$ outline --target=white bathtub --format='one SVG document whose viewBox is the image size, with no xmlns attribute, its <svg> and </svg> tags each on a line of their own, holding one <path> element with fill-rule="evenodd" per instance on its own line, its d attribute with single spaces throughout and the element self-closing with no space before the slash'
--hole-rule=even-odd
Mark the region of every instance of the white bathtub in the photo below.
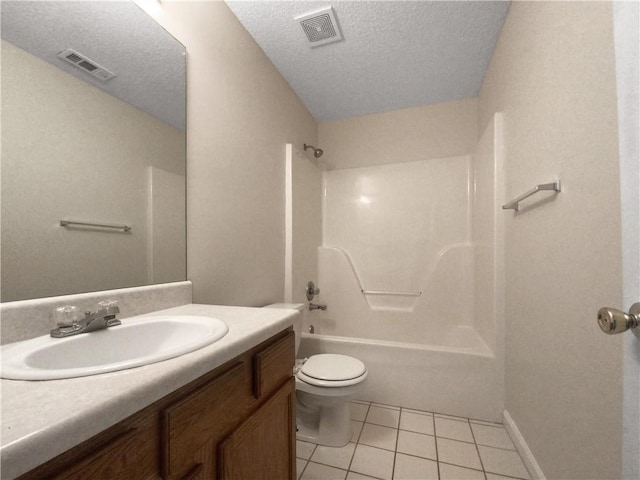
<svg viewBox="0 0 640 480">
<path fill-rule="evenodd" d="M 424 345 L 335 336 L 303 333 L 298 357 L 303 358 L 318 353 L 335 353 L 348 355 L 358 358 L 366 364 L 369 374 L 361 399 L 373 402 L 496 422 L 502 421 L 504 378 L 503 371 L 494 354 L 473 329 L 469 329 L 447 337 L 445 345 Z"/>
</svg>

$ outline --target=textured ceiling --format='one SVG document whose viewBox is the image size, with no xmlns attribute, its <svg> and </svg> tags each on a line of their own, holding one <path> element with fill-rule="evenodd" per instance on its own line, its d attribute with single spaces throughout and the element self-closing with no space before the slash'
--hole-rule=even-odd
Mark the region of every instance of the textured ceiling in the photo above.
<svg viewBox="0 0 640 480">
<path fill-rule="evenodd" d="M 326 121 L 472 97 L 478 94 L 509 6 L 509 1 L 352 1 L 336 0 L 324 2 L 310 1 L 235 1 L 227 0 L 227 4 L 302 100 L 317 121 Z M 343 41 L 312 48 L 294 17 L 320 9 L 332 5 L 343 35 Z"/>
<path fill-rule="evenodd" d="M 1 5 L 1 34 L 3 39 L 120 99 L 181 130 L 185 130 L 185 48 L 135 4 L 130 1 L 1 1 Z M 115 78 L 103 83 L 99 80 L 58 58 L 56 54 L 68 48 L 73 49 L 116 74 Z"/>
</svg>

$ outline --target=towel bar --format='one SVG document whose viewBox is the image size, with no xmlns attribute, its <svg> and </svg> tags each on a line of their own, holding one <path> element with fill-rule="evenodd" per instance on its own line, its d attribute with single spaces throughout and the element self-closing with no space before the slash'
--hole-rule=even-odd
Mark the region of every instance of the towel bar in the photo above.
<svg viewBox="0 0 640 480">
<path fill-rule="evenodd" d="M 61 220 L 60 225 L 64 227 L 73 226 L 82 226 L 102 228 L 122 230 L 124 232 L 130 232 L 132 229 L 132 227 L 125 225 L 103 224 L 96 223 L 90 222 L 84 222 L 68 220 Z"/>
<path fill-rule="evenodd" d="M 503 209 L 512 209 L 518 212 L 519 208 L 519 202 L 535 194 L 540 191 L 550 191 L 561 192 L 561 184 L 559 179 L 558 181 L 550 183 L 536 185 L 535 187 L 511 201 L 502 206 Z"/>
</svg>

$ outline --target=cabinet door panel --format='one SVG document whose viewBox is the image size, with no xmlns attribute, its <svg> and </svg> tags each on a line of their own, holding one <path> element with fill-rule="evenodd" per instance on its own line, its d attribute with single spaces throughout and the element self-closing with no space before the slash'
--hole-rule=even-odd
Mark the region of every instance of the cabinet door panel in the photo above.
<svg viewBox="0 0 640 480">
<path fill-rule="evenodd" d="M 224 373 L 178 402 L 163 410 L 162 415 L 162 429 L 165 440 L 162 445 L 165 449 L 162 464 L 162 471 L 164 479 L 184 476 L 199 462 L 195 459 L 210 440 L 223 437 L 234 425 L 246 407 L 250 379 L 243 362 L 238 362 Z"/>
<path fill-rule="evenodd" d="M 197 463 L 194 467 L 189 470 L 187 474 L 183 476 L 181 480 L 204 480 L 204 467 L 202 463 Z"/>
<path fill-rule="evenodd" d="M 295 384 L 292 377 L 260 408 L 234 431 L 219 447 L 219 478 L 225 480 L 278 480 L 295 479 Z"/>
</svg>

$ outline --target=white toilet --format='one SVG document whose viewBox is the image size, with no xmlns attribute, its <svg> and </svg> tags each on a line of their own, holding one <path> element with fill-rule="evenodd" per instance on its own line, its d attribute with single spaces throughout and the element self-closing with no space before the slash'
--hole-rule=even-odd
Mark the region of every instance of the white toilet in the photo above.
<svg viewBox="0 0 640 480">
<path fill-rule="evenodd" d="M 337 447 L 346 445 L 351 440 L 351 419 L 349 407 L 349 401 L 359 393 L 367 376 L 367 369 L 361 361 L 350 356 L 334 354 L 317 354 L 305 359 L 296 360 L 295 377 L 297 403 L 296 407 L 297 439 L 329 446 Z M 296 356 L 300 345 L 303 316 L 306 312 L 306 304 L 280 304 L 267 305 L 268 308 L 284 308 L 298 310 L 301 314 L 294 324 Z"/>
</svg>

